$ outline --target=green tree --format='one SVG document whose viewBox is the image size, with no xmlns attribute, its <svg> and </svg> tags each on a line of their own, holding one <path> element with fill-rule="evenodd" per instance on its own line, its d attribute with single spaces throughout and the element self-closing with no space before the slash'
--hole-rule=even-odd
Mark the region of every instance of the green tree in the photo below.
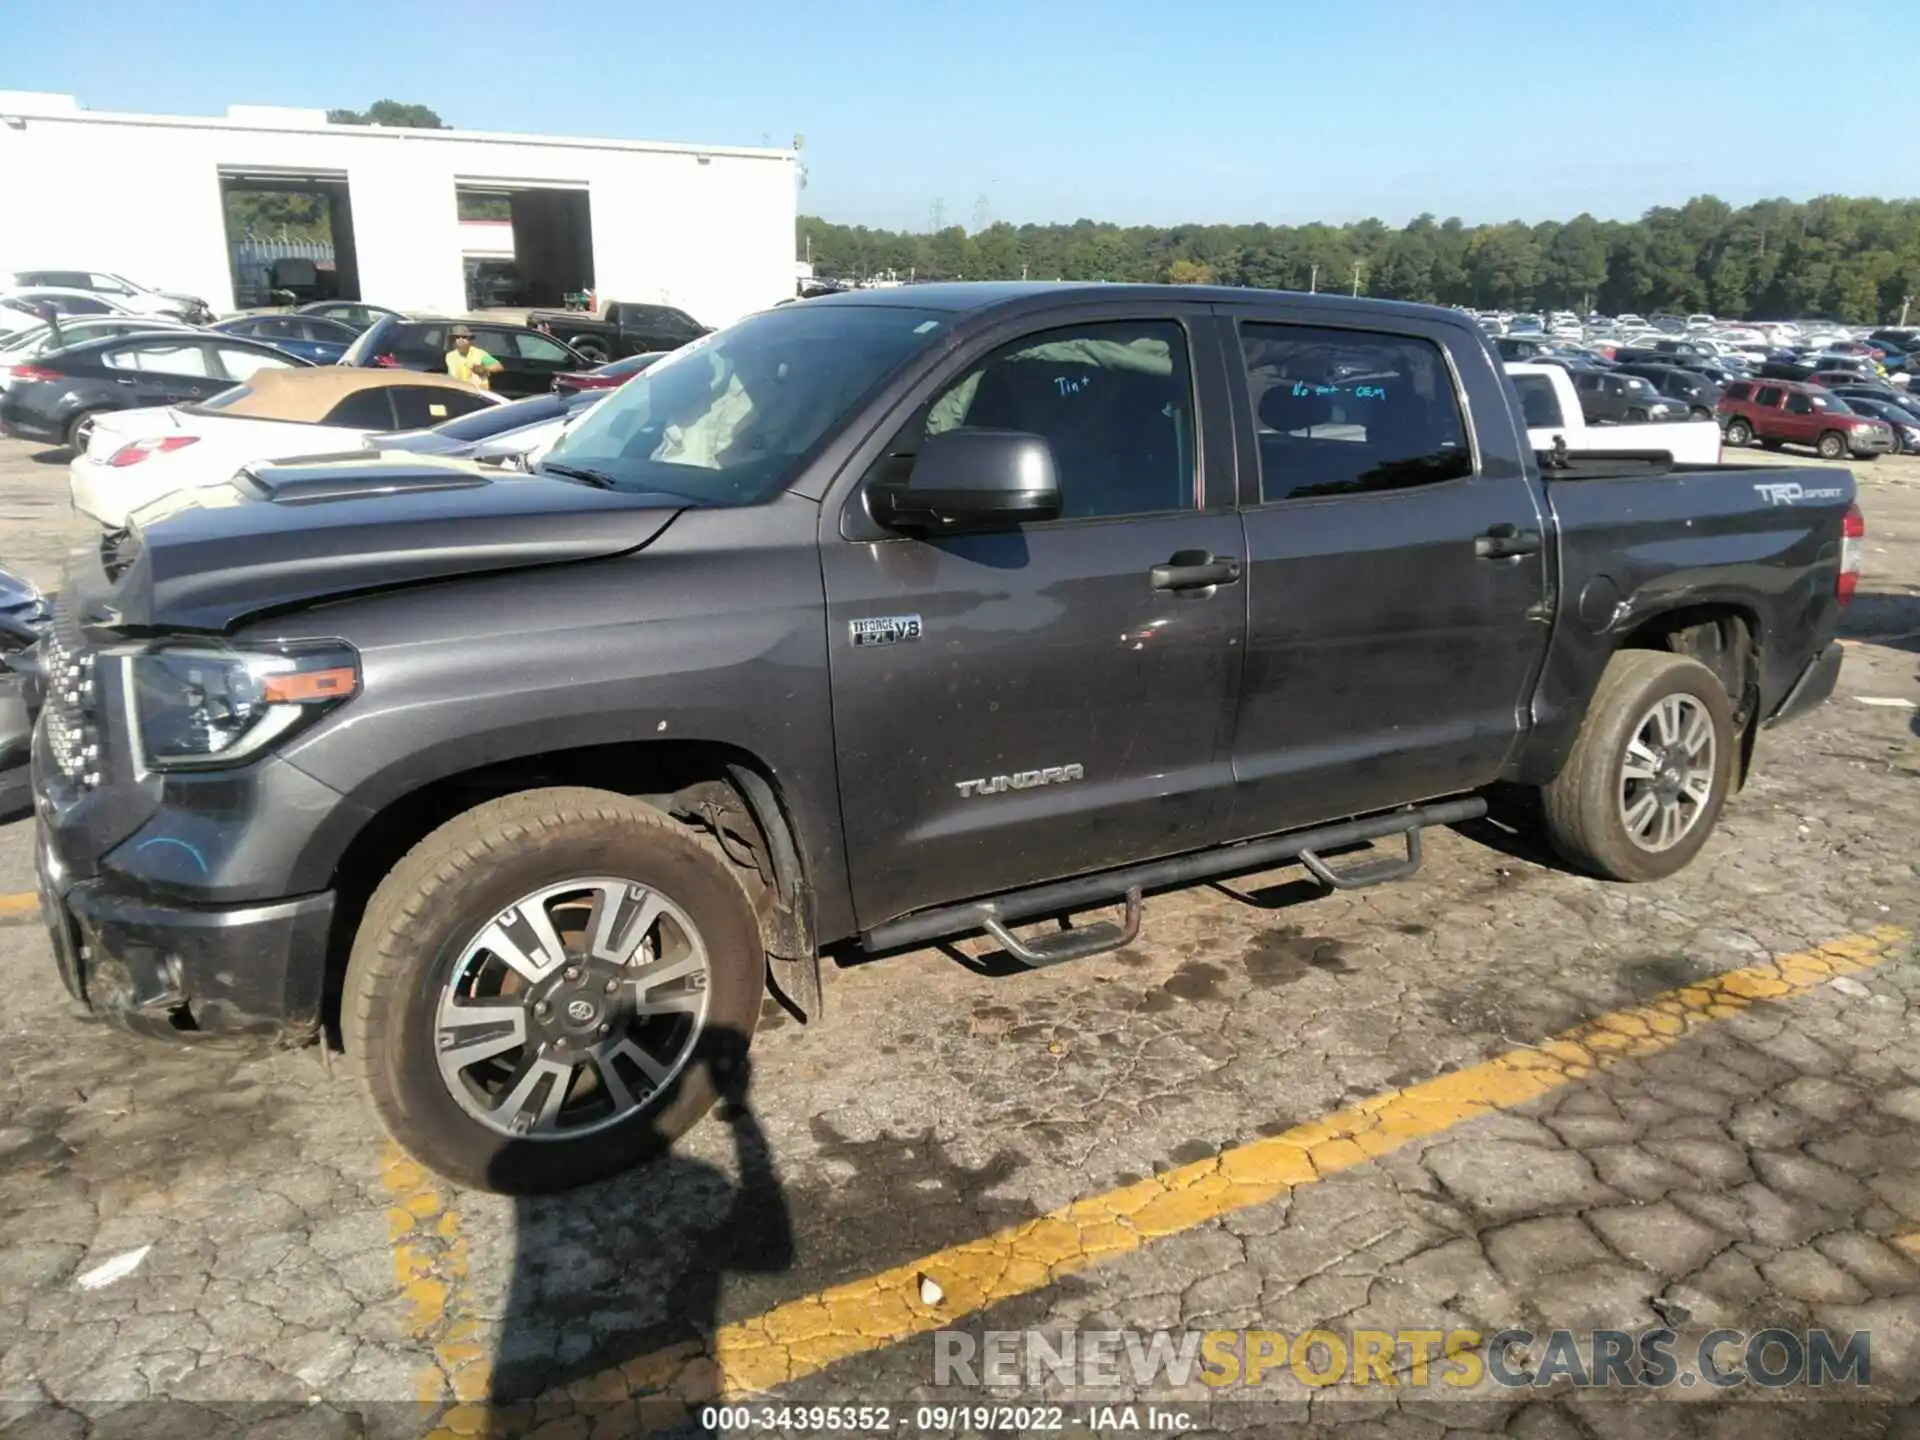
<svg viewBox="0 0 1920 1440">
<path fill-rule="evenodd" d="M 329 109 L 326 116 L 330 122 L 340 124 L 375 125 L 392 128 L 439 129 L 449 128 L 435 111 L 425 105 L 399 102 L 381 98 L 363 112 L 346 109 Z"/>
<path fill-rule="evenodd" d="M 810 215 L 799 220 L 797 242 L 820 274 L 855 279 L 891 273 L 897 276 L 1142 281 L 1213 279 L 1228 285 L 1347 292 L 1359 263 L 1363 294 L 1434 303 L 1539 310 L 1591 305 L 1607 313 L 1708 310 L 1725 317 L 1784 318 L 1820 315 L 1853 322 L 1894 321 L 1910 296 L 1920 296 L 1920 201 L 1822 196 L 1803 202 L 1774 198 L 1736 209 L 1713 196 L 1696 196 L 1675 207 L 1657 207 L 1632 222 L 1601 221 L 1587 214 L 1530 225 L 1517 220 L 1476 226 L 1423 214 L 1396 230 L 1371 217 L 1352 224 L 1119 226 L 1086 218 L 1067 224 L 993 225 L 973 236 L 954 226 L 932 236 L 838 225 Z"/>
</svg>

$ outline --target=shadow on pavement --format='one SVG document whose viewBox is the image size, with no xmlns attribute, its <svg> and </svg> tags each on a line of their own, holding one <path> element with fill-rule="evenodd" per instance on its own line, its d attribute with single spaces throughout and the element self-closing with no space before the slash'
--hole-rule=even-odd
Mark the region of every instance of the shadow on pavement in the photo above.
<svg viewBox="0 0 1920 1440">
<path fill-rule="evenodd" d="M 1908 652 L 1920 652 L 1920 594 L 1910 594 L 1862 590 L 1857 592 L 1843 614 L 1840 633 L 1843 637 L 1860 642 Z"/>
<path fill-rule="evenodd" d="M 773 1275 L 793 1268 L 795 1248 L 791 1209 L 774 1169 L 769 1143 L 748 1099 L 752 1075 L 745 1035 L 724 1030 L 707 1036 L 707 1064 L 722 1098 L 706 1124 L 724 1127 L 731 1139 L 737 1175 L 672 1149 L 662 1137 L 658 1158 L 612 1180 L 560 1195 L 519 1198 L 515 1212 L 515 1258 L 490 1383 L 491 1433 L 514 1433 L 517 1420 L 533 1421 L 569 1411 L 632 1434 L 707 1433 L 698 1425 L 700 1404 L 718 1398 L 719 1373 L 710 1352 L 727 1275 Z M 645 1189 L 649 1202 L 636 1204 L 635 1189 Z"/>
</svg>

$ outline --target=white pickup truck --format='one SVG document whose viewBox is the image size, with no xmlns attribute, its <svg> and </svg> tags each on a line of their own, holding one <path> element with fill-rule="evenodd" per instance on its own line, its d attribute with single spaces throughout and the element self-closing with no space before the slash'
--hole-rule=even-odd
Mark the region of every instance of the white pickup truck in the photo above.
<svg viewBox="0 0 1920 1440">
<path fill-rule="evenodd" d="M 1666 451 L 1676 463 L 1713 464 L 1719 461 L 1722 436 L 1717 422 L 1711 420 L 1588 425 L 1567 370 L 1558 365 L 1511 362 L 1504 366 L 1517 391 L 1530 442 L 1534 450 L 1553 450 L 1557 438 L 1563 438 L 1569 453 L 1615 453 L 1627 451 Z"/>
</svg>

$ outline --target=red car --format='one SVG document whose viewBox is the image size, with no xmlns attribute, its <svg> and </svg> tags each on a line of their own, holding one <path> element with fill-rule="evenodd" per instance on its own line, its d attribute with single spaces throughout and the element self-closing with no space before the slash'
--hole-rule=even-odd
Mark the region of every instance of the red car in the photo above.
<svg viewBox="0 0 1920 1440">
<path fill-rule="evenodd" d="M 608 389 L 617 387 L 641 372 L 670 352 L 661 351 L 638 354 L 607 363 L 590 370 L 561 373 L 554 378 L 553 390 L 560 394 L 596 389 Z"/>
<path fill-rule="evenodd" d="M 1823 459 L 1838 460 L 1851 456 L 1867 459 L 1895 450 L 1897 441 L 1889 424 L 1854 412 L 1845 402 L 1821 386 L 1781 380 L 1740 380 L 1728 385 L 1716 407 L 1727 445 L 1741 447 L 1758 439 L 1764 448 L 1777 449 L 1786 444 L 1811 446 Z"/>
</svg>

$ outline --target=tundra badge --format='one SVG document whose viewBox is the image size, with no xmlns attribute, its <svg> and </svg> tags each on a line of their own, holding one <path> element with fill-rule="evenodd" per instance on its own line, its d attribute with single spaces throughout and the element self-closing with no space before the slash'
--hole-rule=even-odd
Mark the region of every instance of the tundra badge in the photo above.
<svg viewBox="0 0 1920 1440">
<path fill-rule="evenodd" d="M 992 776 L 987 779 L 977 779 L 955 782 L 961 796 L 968 797 L 993 794 L 1051 784 L 1082 780 L 1084 776 L 1084 768 L 1080 763 Z"/>
<path fill-rule="evenodd" d="M 921 640 L 923 631 L 921 616 L 915 615 L 873 617 L 850 620 L 851 641 L 856 648 Z"/>
</svg>

